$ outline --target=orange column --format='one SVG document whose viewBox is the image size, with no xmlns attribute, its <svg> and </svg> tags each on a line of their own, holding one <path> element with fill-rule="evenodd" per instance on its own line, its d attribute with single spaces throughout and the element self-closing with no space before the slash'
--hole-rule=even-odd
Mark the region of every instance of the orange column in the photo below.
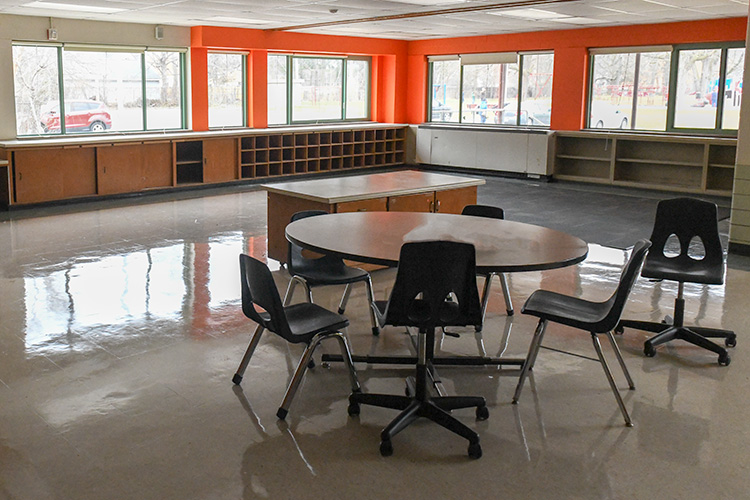
<svg viewBox="0 0 750 500">
<path fill-rule="evenodd" d="M 247 74 L 248 88 L 247 100 L 248 106 L 248 126 L 252 128 L 267 128 L 268 124 L 268 113 L 267 109 L 268 105 L 267 60 L 267 50 L 253 50 L 248 57 L 248 76 Z"/>
<path fill-rule="evenodd" d="M 195 131 L 203 131 L 208 130 L 208 87 L 207 64 L 207 49 L 194 47 L 191 50 L 191 87 L 192 129 Z"/>
<path fill-rule="evenodd" d="M 414 124 L 418 124 L 423 123 L 426 119 L 427 93 L 428 66 L 425 55 L 409 55 L 407 63 L 407 76 L 405 88 L 406 100 L 406 112 L 405 119 L 407 123 Z"/>
<path fill-rule="evenodd" d="M 587 81 L 588 77 L 588 50 L 584 47 L 576 47 L 572 48 L 556 48 L 554 54 L 554 76 L 552 94 L 552 111 L 550 127 L 553 130 L 579 130 L 584 126 Z"/>
</svg>

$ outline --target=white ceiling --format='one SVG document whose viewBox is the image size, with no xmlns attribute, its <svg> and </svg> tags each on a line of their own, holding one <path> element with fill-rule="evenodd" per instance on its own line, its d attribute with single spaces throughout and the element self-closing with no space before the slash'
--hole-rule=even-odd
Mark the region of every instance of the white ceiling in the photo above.
<svg viewBox="0 0 750 500">
<path fill-rule="evenodd" d="M 431 11 L 464 9 L 474 7 L 498 6 L 503 0 L 237 0 L 53 0 L 46 1 L 21 0 L 0 0 L 0 14 L 8 14 L 186 26 L 206 25 L 243 27 L 258 29 L 280 28 L 321 23 L 366 19 L 383 16 L 394 16 Z M 355 23 L 295 29 L 302 32 L 411 40 L 578 28 L 748 16 L 748 0 L 557 0 L 559 3 L 520 8 L 515 7 L 375 21 L 360 21 Z M 505 3 L 519 4 L 523 2 L 506 0 Z"/>
</svg>

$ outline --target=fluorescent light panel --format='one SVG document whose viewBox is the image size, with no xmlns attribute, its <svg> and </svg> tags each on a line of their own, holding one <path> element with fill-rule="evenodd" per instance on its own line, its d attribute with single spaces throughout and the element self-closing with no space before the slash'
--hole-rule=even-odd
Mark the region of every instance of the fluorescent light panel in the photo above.
<svg viewBox="0 0 750 500">
<path fill-rule="evenodd" d="M 53 2 L 37 1 L 25 4 L 21 7 L 32 8 L 73 11 L 76 12 L 103 13 L 115 13 L 123 11 L 127 9 L 95 6 L 72 4 L 57 3 Z"/>
<path fill-rule="evenodd" d="M 506 10 L 490 11 L 487 13 L 494 15 L 519 17 L 522 18 L 536 20 L 542 20 L 560 18 L 571 17 L 566 15 L 555 12 L 539 9 L 527 8 L 529 9 L 518 9 Z"/>
<path fill-rule="evenodd" d="M 249 24 L 268 24 L 273 21 L 245 18 L 241 18 L 230 16 L 214 16 L 207 19 L 210 21 L 222 22 L 226 23 Z"/>
</svg>

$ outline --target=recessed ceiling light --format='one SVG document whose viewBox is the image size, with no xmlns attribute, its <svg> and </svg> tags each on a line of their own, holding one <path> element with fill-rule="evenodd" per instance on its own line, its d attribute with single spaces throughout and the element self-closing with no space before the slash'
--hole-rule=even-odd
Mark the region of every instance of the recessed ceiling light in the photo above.
<svg viewBox="0 0 750 500">
<path fill-rule="evenodd" d="M 208 18 L 209 21 L 213 21 L 226 23 L 247 24 L 268 24 L 272 22 L 268 20 L 252 19 L 248 18 L 241 18 L 229 16 L 216 16 Z"/>
<path fill-rule="evenodd" d="M 551 21 L 556 22 L 572 24 L 577 25 L 582 25 L 597 24 L 602 21 L 590 18 L 580 17 L 567 17 L 565 18 L 561 18 L 551 19 Z"/>
<path fill-rule="evenodd" d="M 571 17 L 566 15 L 550 11 L 539 9 L 527 8 L 529 9 L 519 9 L 505 10 L 489 11 L 488 13 L 493 15 L 510 16 L 538 20 Z"/>
<path fill-rule="evenodd" d="M 21 6 L 21 7 L 34 8 L 53 10 L 62 10 L 79 12 L 98 13 L 115 13 L 123 11 L 127 9 L 106 7 L 75 4 L 67 4 L 51 2 L 35 1 Z"/>
</svg>

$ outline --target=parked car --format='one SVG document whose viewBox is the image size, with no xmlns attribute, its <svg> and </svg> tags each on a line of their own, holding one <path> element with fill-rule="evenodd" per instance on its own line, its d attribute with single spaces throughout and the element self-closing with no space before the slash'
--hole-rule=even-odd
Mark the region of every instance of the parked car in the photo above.
<svg viewBox="0 0 750 500">
<path fill-rule="evenodd" d="M 610 104 L 602 103 L 593 103 L 589 123 L 589 128 L 624 129 L 629 129 L 629 114 L 618 107 Z"/>
<path fill-rule="evenodd" d="M 65 102 L 65 123 L 66 131 L 73 132 L 80 131 L 102 132 L 112 127 L 112 119 L 103 102 L 88 100 L 71 100 Z M 60 121 L 59 102 L 53 101 L 43 108 L 40 120 L 41 126 L 45 132 L 56 132 L 60 130 Z"/>
</svg>

